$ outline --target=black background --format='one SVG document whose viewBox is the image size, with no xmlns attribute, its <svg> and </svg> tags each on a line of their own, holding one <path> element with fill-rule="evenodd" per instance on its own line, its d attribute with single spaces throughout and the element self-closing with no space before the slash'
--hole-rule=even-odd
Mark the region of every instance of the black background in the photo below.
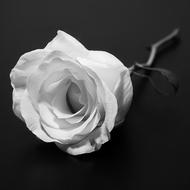
<svg viewBox="0 0 190 190">
<path fill-rule="evenodd" d="M 189 189 L 190 179 L 190 116 L 189 112 L 190 100 L 190 73 L 190 0 L 131 0 L 115 1 L 105 0 L 99 1 L 95 0 L 43 1 L 13 0 L 14 1 L 3 0 L 1 4 L 0 18 L 1 24 L 0 37 L 1 91 L 0 95 L 1 99 L 0 158 L 0 189 L 53 189 L 130 189 Z M 74 157 L 62 152 L 53 144 L 47 144 L 42 142 L 29 132 L 22 121 L 15 117 L 12 111 L 11 89 L 9 77 L 9 72 L 23 53 L 43 47 L 55 36 L 58 29 L 63 30 L 80 40 L 88 49 L 105 50 L 115 55 L 128 67 L 136 61 L 145 61 L 148 55 L 145 46 L 154 42 L 170 32 L 177 27 L 181 28 L 181 43 L 160 56 L 156 61 L 157 66 L 169 69 L 176 73 L 180 81 L 180 88 L 177 95 L 168 97 L 158 95 L 147 81 L 133 77 L 134 89 L 134 99 L 130 110 L 123 125 L 112 132 L 112 139 L 102 147 L 100 151 L 87 155 Z M 151 76 L 163 87 L 166 83 L 161 81 L 153 72 Z"/>
</svg>

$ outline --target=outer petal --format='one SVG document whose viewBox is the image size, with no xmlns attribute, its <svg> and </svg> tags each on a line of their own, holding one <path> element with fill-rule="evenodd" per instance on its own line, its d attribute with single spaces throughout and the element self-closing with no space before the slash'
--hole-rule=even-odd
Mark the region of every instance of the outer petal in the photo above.
<svg viewBox="0 0 190 190">
<path fill-rule="evenodd" d="M 34 109 L 29 98 L 27 91 L 24 91 L 24 93 L 21 100 L 20 108 L 21 114 L 29 130 L 33 132 L 37 137 L 46 142 L 52 142 L 57 141 L 52 139 L 42 130 L 41 126 L 40 121 L 40 120 L 39 116 Z"/>
<path fill-rule="evenodd" d="M 117 125 L 123 122 L 125 118 L 125 116 L 128 111 L 132 101 L 133 92 L 133 88 L 130 76 L 128 69 L 127 69 L 120 73 L 120 77 L 119 80 L 118 80 L 114 90 L 114 93 L 117 99 L 118 105 L 118 113 L 116 118 L 116 122 L 115 125 Z"/>
<path fill-rule="evenodd" d="M 84 154 L 89 153 L 96 151 L 100 149 L 102 145 L 103 144 L 109 140 L 110 136 L 110 135 L 106 128 L 99 127 L 95 129 L 91 133 L 78 143 L 74 144 L 61 144 L 56 142 L 56 144 L 60 149 L 69 153 L 69 154 L 76 155 Z"/>
<path fill-rule="evenodd" d="M 30 77 L 31 73 L 33 73 L 40 63 L 41 61 L 47 53 L 47 51 L 40 49 L 38 49 L 24 54 L 24 55 L 21 56 L 16 65 L 12 70 L 10 74 L 11 84 L 13 88 L 13 110 L 18 117 L 22 119 L 22 117 L 20 111 L 20 102 L 22 98 L 24 91 L 26 87 L 26 82 L 29 75 Z"/>
<path fill-rule="evenodd" d="M 120 77 L 120 73 L 124 70 L 127 68 L 116 58 L 116 57 L 111 54 L 107 52 L 101 51 L 89 51 L 89 55 L 86 57 L 80 57 L 78 58 L 82 64 L 88 67 L 94 71 L 107 85 L 112 92 L 116 84 Z"/>
<path fill-rule="evenodd" d="M 75 58 L 79 56 L 84 56 L 88 55 L 88 50 L 76 39 L 70 35 L 65 32 L 59 30 L 58 32 L 57 30 L 57 36 L 50 42 L 49 42 L 45 48 L 45 49 L 50 50 L 56 51 L 55 50 L 61 51 L 73 58 Z"/>
<path fill-rule="evenodd" d="M 18 87 L 24 87 L 26 84 L 26 78 L 35 71 L 35 70 L 39 65 L 43 59 L 48 53 L 46 50 L 40 49 L 39 49 L 26 53 L 20 57 L 17 63 L 13 69 L 12 70 L 10 74 L 11 81 L 13 85 L 17 88 Z"/>
<path fill-rule="evenodd" d="M 102 144 L 98 144 L 95 142 L 95 138 L 96 140 L 100 135 L 101 137 L 101 133 L 100 128 L 97 128 L 85 138 L 78 143 L 69 145 L 65 144 L 56 143 L 57 146 L 62 150 L 67 152 L 72 155 L 78 155 L 83 154 L 90 153 L 99 149 L 100 149 L 100 148 Z"/>
</svg>

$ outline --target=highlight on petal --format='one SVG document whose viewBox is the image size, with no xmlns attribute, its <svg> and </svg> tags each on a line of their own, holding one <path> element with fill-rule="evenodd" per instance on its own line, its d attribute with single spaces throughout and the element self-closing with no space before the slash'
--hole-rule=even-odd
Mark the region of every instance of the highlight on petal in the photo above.
<svg viewBox="0 0 190 190">
<path fill-rule="evenodd" d="M 127 113 L 130 107 L 132 100 L 133 92 L 133 88 L 132 83 L 128 69 L 127 69 L 122 72 L 121 71 L 120 77 L 116 85 L 115 86 L 114 93 L 117 99 L 118 107 L 118 111 L 116 119 L 115 125 L 118 125 L 124 121 L 126 113 Z"/>
<path fill-rule="evenodd" d="M 23 96 L 24 92 L 26 88 L 26 83 L 27 79 L 35 70 L 39 65 L 42 59 L 46 56 L 48 52 L 42 49 L 39 49 L 26 53 L 20 57 L 17 63 L 13 69 L 12 69 L 10 74 L 11 84 L 13 88 L 13 110 L 16 115 L 20 118 L 23 119 L 21 114 L 20 111 L 20 103 Z"/>
<path fill-rule="evenodd" d="M 26 78 L 35 71 L 36 68 L 40 65 L 41 61 L 48 53 L 46 50 L 40 49 L 39 49 L 26 53 L 20 57 L 17 63 L 13 69 L 12 70 L 10 74 L 11 81 L 15 88 L 22 87 L 26 85 Z"/>
<path fill-rule="evenodd" d="M 24 120 L 22 117 L 20 110 L 20 104 L 22 97 L 24 94 L 24 89 L 19 89 L 19 88 L 17 89 L 13 88 L 12 97 L 13 101 L 12 108 L 16 116 L 18 117 L 22 120 Z"/>
<path fill-rule="evenodd" d="M 92 146 L 90 142 L 91 141 L 85 141 L 87 142 L 79 146 L 74 145 L 76 146 L 68 147 L 68 149 L 66 151 L 70 154 L 74 155 L 78 155 L 82 154 L 89 153 L 93 152 L 95 149 L 96 148 Z"/>
<path fill-rule="evenodd" d="M 89 51 L 89 55 L 86 57 L 78 57 L 77 60 L 83 65 L 91 69 L 92 70 L 105 82 L 109 89 L 113 92 L 115 84 L 116 84 L 120 77 L 120 73 L 127 68 L 114 56 L 113 55 L 103 51 Z"/>
<path fill-rule="evenodd" d="M 49 42 L 45 48 L 45 49 L 54 51 L 57 50 L 61 51 L 70 56 L 73 58 L 75 58 L 79 56 L 86 56 L 88 54 L 88 50 L 76 39 L 70 35 L 63 31 L 59 30 L 57 32 L 57 36 L 50 42 Z"/>
</svg>

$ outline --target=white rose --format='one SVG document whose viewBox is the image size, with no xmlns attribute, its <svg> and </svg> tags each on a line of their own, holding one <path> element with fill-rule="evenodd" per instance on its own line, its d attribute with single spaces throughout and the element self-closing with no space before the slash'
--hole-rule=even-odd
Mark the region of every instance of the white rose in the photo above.
<svg viewBox="0 0 190 190">
<path fill-rule="evenodd" d="M 13 109 L 15 114 L 25 122 L 29 130 L 39 138 L 46 142 L 55 142 L 58 147 L 71 154 L 75 155 L 92 152 L 99 149 L 103 143 L 107 142 L 110 137 L 110 133 L 114 127 L 123 121 L 131 102 L 133 91 L 129 71 L 115 56 L 103 51 L 92 51 L 87 49 L 77 40 L 68 34 L 62 31 L 58 31 L 56 37 L 43 49 L 38 49 L 27 53 L 21 56 L 16 65 L 12 70 L 10 74 L 11 82 L 13 89 Z"/>
</svg>

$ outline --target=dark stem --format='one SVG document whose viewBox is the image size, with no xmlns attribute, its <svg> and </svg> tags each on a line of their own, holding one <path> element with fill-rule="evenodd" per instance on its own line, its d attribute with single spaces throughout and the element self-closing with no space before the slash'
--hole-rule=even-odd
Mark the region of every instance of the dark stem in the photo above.
<svg viewBox="0 0 190 190">
<path fill-rule="evenodd" d="M 175 95 L 177 92 L 179 87 L 179 83 L 175 74 L 170 71 L 166 69 L 154 67 L 155 68 L 152 68 L 154 60 L 155 60 L 157 53 L 158 55 L 159 50 L 163 50 L 163 46 L 171 42 L 177 37 L 179 33 L 179 29 L 175 29 L 168 35 L 150 46 L 150 54 L 148 59 L 147 62 L 143 63 L 139 63 L 137 62 L 129 68 L 130 73 L 131 75 L 134 74 L 137 76 L 141 77 L 146 78 L 149 80 L 156 91 L 164 95 L 171 95 L 168 93 L 163 91 L 157 87 L 157 86 L 149 75 L 145 73 L 138 72 L 139 70 L 142 71 L 155 71 L 159 73 L 168 80 L 168 82 L 172 85 Z"/>
<path fill-rule="evenodd" d="M 150 54 L 148 59 L 147 62 L 143 63 L 136 63 L 129 68 L 130 74 L 132 74 L 135 68 L 135 66 L 144 67 L 144 66 L 147 67 L 151 67 L 154 61 L 158 51 L 163 46 L 167 43 L 171 41 L 178 36 L 179 32 L 179 31 L 178 27 L 177 29 L 173 30 L 171 33 L 155 43 L 150 46 Z"/>
</svg>

